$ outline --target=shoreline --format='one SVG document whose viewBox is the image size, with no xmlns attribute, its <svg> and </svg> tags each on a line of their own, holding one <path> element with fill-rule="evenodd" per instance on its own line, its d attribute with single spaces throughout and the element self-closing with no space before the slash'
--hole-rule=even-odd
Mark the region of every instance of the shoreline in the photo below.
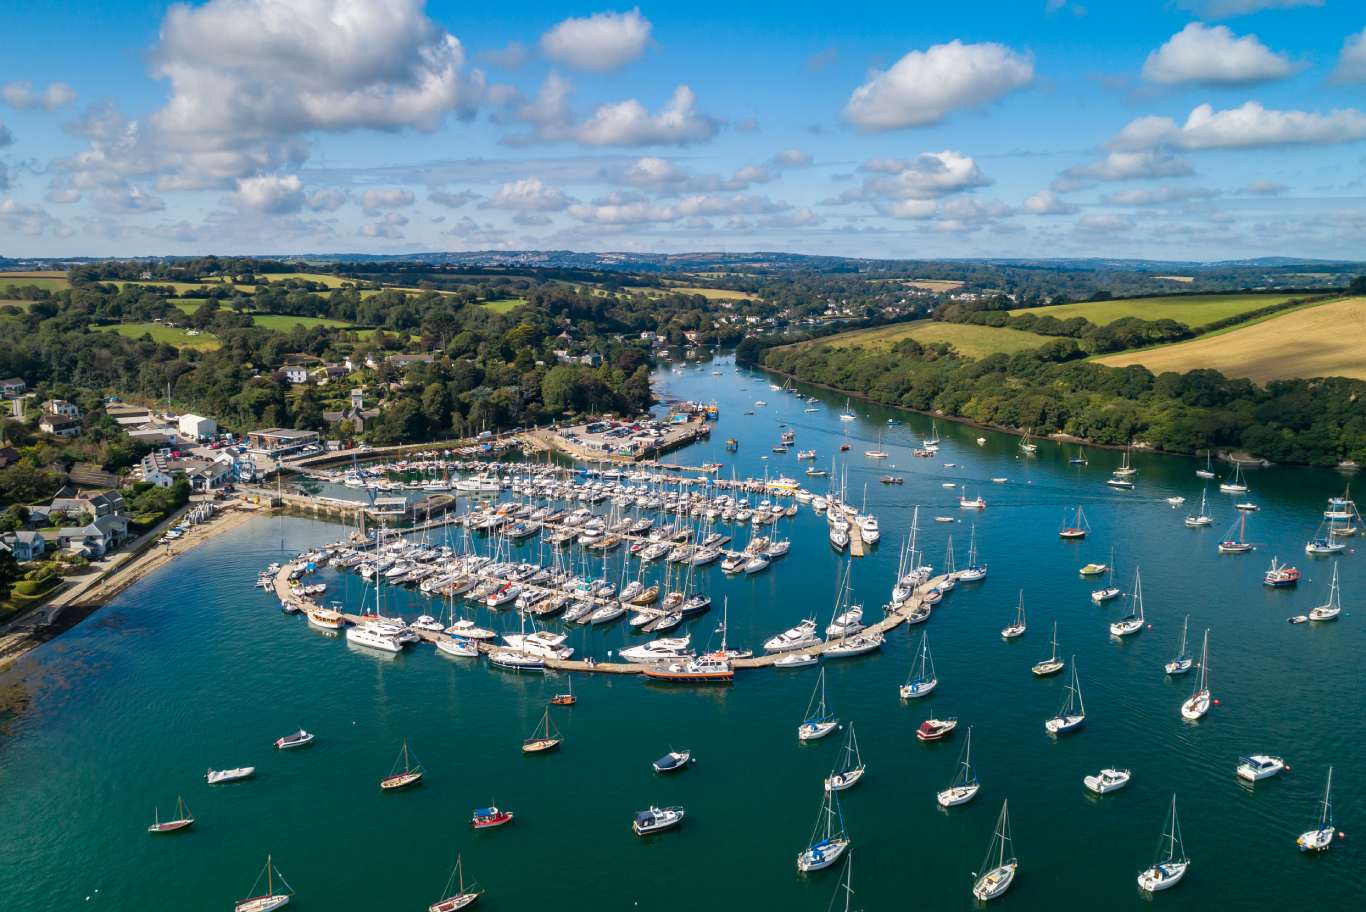
<svg viewBox="0 0 1366 912">
<path fill-rule="evenodd" d="M 262 514 L 258 509 L 232 501 L 209 521 L 193 527 L 178 542 L 165 546 L 158 545 L 157 541 L 166 529 L 178 522 L 184 509 L 146 534 L 139 550 L 127 552 L 124 559 L 113 564 L 96 575 L 73 584 L 45 604 L 10 622 L 0 633 L 0 674 L 37 647 L 72 629 L 130 586 L 211 538 L 235 528 Z"/>
</svg>

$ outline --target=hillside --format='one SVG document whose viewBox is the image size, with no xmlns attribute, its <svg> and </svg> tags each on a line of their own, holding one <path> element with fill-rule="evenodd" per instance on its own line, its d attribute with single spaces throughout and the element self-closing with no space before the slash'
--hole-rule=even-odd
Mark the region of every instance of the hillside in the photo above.
<svg viewBox="0 0 1366 912">
<path fill-rule="evenodd" d="M 1064 304 L 1033 308 L 1014 312 L 1012 318 L 1028 313 L 1039 318 L 1050 316 L 1060 320 L 1081 316 L 1100 327 L 1123 318 L 1132 317 L 1150 321 L 1170 319 L 1198 330 L 1203 326 L 1232 317 L 1283 303 L 1299 296 L 1287 294 L 1239 294 L 1184 295 L 1129 298 Z"/>
</svg>

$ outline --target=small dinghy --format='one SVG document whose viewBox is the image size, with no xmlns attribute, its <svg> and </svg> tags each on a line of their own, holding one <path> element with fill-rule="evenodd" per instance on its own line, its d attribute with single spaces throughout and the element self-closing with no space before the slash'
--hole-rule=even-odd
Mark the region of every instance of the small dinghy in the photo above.
<svg viewBox="0 0 1366 912">
<path fill-rule="evenodd" d="M 685 814 L 684 807 L 676 806 L 661 808 L 652 806 L 648 810 L 637 812 L 632 823 L 632 830 L 639 836 L 648 836 L 678 826 L 684 818 Z"/>
<path fill-rule="evenodd" d="M 945 719 L 931 718 L 921 723 L 916 732 L 917 739 L 923 742 L 930 742 L 944 739 L 956 728 L 958 721 L 956 717 L 950 717 Z"/>
<path fill-rule="evenodd" d="M 195 823 L 194 818 L 190 810 L 181 797 L 178 796 L 175 817 L 166 821 L 160 821 L 158 810 L 154 808 L 154 823 L 147 828 L 149 833 L 156 834 L 166 834 L 181 831 L 189 828 Z"/>
<path fill-rule="evenodd" d="M 496 828 L 511 822 L 514 818 L 513 812 L 500 809 L 494 805 L 489 807 L 476 809 L 472 812 L 471 826 L 476 829 Z"/>
<path fill-rule="evenodd" d="M 385 791 L 393 791 L 415 785 L 421 781 L 425 773 L 419 761 L 411 756 L 405 739 L 400 755 L 391 769 L 391 773 L 380 780 L 380 788 Z"/>
<path fill-rule="evenodd" d="M 1086 788 L 1094 794 L 1103 795 L 1123 788 L 1128 785 L 1131 779 L 1131 771 L 1127 769 L 1103 768 L 1098 774 L 1085 776 L 1083 782 Z"/>
<path fill-rule="evenodd" d="M 300 728 L 295 732 L 277 739 L 274 743 L 276 750 L 289 750 L 304 747 L 313 743 L 316 736 Z"/>
<path fill-rule="evenodd" d="M 234 906 L 234 912 L 271 912 L 288 904 L 294 892 L 279 872 L 273 868 L 272 858 L 268 855 L 265 867 L 252 886 L 252 893 L 257 889 L 261 875 L 267 876 L 267 893 L 237 901 Z M 287 892 L 277 892 L 274 883 L 277 876 Z"/>
<path fill-rule="evenodd" d="M 946 808 L 963 804 L 973 799 L 981 788 L 971 761 L 971 744 L 972 728 L 969 727 L 964 748 L 960 755 L 955 776 L 947 788 L 937 793 L 937 801 L 940 806 Z"/>
<path fill-rule="evenodd" d="M 236 768 L 217 770 L 207 770 L 205 779 L 209 785 L 243 780 L 252 777 L 255 771 L 254 765 Z"/>
<path fill-rule="evenodd" d="M 661 774 L 678 772 L 686 768 L 692 761 L 691 750 L 671 751 L 652 763 L 654 771 Z"/>
<path fill-rule="evenodd" d="M 1190 863 L 1185 855 L 1176 810 L 1176 799 L 1173 793 L 1168 819 L 1158 846 L 1157 855 L 1153 865 L 1138 875 L 1137 882 L 1140 889 L 1147 893 L 1151 893 L 1168 889 L 1176 885 L 1184 876 Z"/>
</svg>

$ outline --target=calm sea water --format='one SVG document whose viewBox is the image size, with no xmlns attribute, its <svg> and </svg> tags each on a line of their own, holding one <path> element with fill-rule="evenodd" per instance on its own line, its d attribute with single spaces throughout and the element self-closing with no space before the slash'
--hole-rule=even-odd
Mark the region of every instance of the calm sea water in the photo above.
<svg viewBox="0 0 1366 912">
<path fill-rule="evenodd" d="M 1018 459 L 1017 440 L 941 421 L 939 458 L 911 459 L 929 419 L 856 403 L 857 423 L 836 420 L 843 401 L 827 395 L 820 411 L 729 366 L 657 377 L 664 396 L 718 400 L 722 417 L 711 439 L 672 457 L 687 464 L 720 461 L 739 475 L 803 471 L 795 450 L 815 447 L 825 468 L 848 431 L 848 490 L 881 518 L 883 543 L 853 567 L 854 596 L 875 610 L 886 598 L 914 505 L 919 504 L 926 556 L 939 566 L 951 534 L 962 565 L 973 520 L 988 580 L 953 591 L 924 627 L 894 631 L 880 656 L 828 663 L 829 698 L 842 721 L 855 723 L 869 774 L 843 801 L 855 849 L 855 908 L 964 909 L 1002 799 L 1009 798 L 1020 876 L 999 906 L 1023 909 L 1140 907 L 1134 876 L 1150 862 L 1174 790 L 1193 869 L 1179 888 L 1150 900 L 1171 908 L 1302 908 L 1347 901 L 1366 887 L 1356 832 L 1366 813 L 1360 745 L 1366 737 L 1360 658 L 1366 639 L 1359 607 L 1366 584 L 1360 553 L 1311 561 L 1301 550 L 1346 477 L 1331 471 L 1283 468 L 1252 472 L 1251 556 L 1218 556 L 1214 545 L 1235 517 L 1231 498 L 1211 491 L 1215 526 L 1191 532 L 1165 496 L 1199 500 L 1193 460 L 1137 454 L 1138 490 L 1113 493 L 1102 484 L 1121 455 L 1093 450 L 1086 468 L 1066 464 L 1073 451 L 1042 441 L 1037 459 Z M 340 536 L 339 526 L 301 519 L 263 519 L 215 539 L 141 582 L 75 630 L 36 651 L 6 676 L 32 688 L 32 706 L 0 735 L 0 908 L 231 909 L 271 851 L 304 909 L 417 910 L 437 898 L 457 853 L 486 889 L 486 908 L 525 909 L 827 908 L 839 873 L 796 874 L 794 857 L 807 843 L 839 738 L 801 746 L 795 736 L 816 672 L 749 672 L 725 690 L 660 687 L 633 678 L 575 677 L 579 705 L 554 713 L 567 742 L 556 756 L 524 757 L 518 749 L 563 679 L 511 675 L 423 650 L 387 660 L 314 632 L 251 584 L 264 563 Z M 715 567 L 704 574 L 710 593 L 729 598 L 732 643 L 749 647 L 810 613 L 827 621 L 843 563 L 828 547 L 823 520 L 806 510 L 788 526 L 793 553 L 760 576 L 726 581 Z M 1121 643 L 1107 634 L 1124 603 L 1094 607 L 1080 565 L 1107 559 L 1113 545 L 1125 589 L 1141 564 L 1150 629 Z M 912 736 L 922 718 L 953 714 L 970 724 L 982 792 L 974 803 L 944 813 L 933 797 L 952 777 L 962 738 L 925 746 Z M 1211 686 L 1220 703 L 1201 724 L 1184 724 L 1177 710 L 1194 681 L 1163 677 L 1187 613 L 1194 638 L 1211 628 Z M 1076 656 L 1089 715 L 1081 733 L 1054 742 L 1041 725 L 1058 708 L 1066 676 L 1037 681 L 1028 667 L 1048 652 L 1048 626 L 1057 619 L 1062 653 Z M 1293 838 L 1313 821 L 1328 764 L 1335 764 L 1336 820 L 1348 836 L 1323 858 L 1299 855 Z M 921 630 L 928 630 L 941 684 L 931 697 L 906 706 L 896 696 Z M 652 803 L 686 805 L 683 828 L 646 842 L 630 834 L 632 813 Z M 421 788 L 387 796 L 377 789 L 405 738 L 429 772 Z M 1345 615 L 1334 625 L 1286 625 L 1325 596 L 1334 560 L 1341 568 Z M 1281 753 L 1294 771 L 1250 789 L 1233 776 L 1240 753 Z M 170 811 L 181 794 L 199 819 L 192 832 L 168 838 L 145 835 L 154 805 Z M 1089 797 L 1080 778 L 1109 764 L 1133 768 L 1131 787 L 1101 800 Z M 493 802 L 517 812 L 512 826 L 476 835 L 467 828 L 470 809 Z M 573 632 L 571 645 L 603 659 L 629 638 L 621 629 Z M 1267 591 L 1259 579 L 1274 554 L 1305 572 L 1298 590 Z M 674 778 L 655 777 L 649 763 L 670 748 L 692 748 L 700 762 Z M 255 781 L 209 789 L 204 768 L 256 764 Z M 315 747 L 288 755 L 272 751 L 271 740 L 302 725 L 319 735 Z M 1080 502 L 1093 530 L 1083 543 L 1062 543 L 1055 530 Z M 998 636 L 1024 589 L 1029 633 L 1009 644 Z M 981 516 L 967 516 L 943 482 L 961 483 L 990 502 Z M 363 589 L 356 576 L 324 573 L 334 596 L 358 605 Z M 770 454 L 783 421 L 797 432 L 792 454 Z M 411 593 L 392 604 L 412 616 L 433 606 Z M 703 643 L 721 618 L 716 610 L 693 627 Z M 876 483 L 889 470 L 907 476 L 901 488 Z M 881 437 L 886 463 L 862 457 Z M 512 620 L 480 612 L 479 621 L 507 628 Z M 725 437 L 741 440 L 739 453 L 724 453 Z"/>
</svg>

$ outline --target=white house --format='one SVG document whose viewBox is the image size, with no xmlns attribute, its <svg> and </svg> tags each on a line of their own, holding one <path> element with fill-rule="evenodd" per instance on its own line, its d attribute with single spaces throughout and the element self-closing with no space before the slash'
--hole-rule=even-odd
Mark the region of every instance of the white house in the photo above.
<svg viewBox="0 0 1366 912">
<path fill-rule="evenodd" d="M 282 374 L 289 383 L 294 384 L 302 384 L 308 382 L 308 367 L 300 365 L 287 365 L 282 370 Z"/>
<path fill-rule="evenodd" d="M 39 420 L 39 429 L 46 433 L 69 438 L 77 436 L 81 433 L 82 426 L 79 419 L 59 416 L 59 415 L 46 414 Z"/>
<path fill-rule="evenodd" d="M 42 404 L 42 409 L 45 414 L 76 419 L 81 418 L 81 411 L 78 406 L 66 400 L 58 399 L 49 399 Z"/>
<path fill-rule="evenodd" d="M 215 420 L 192 414 L 180 415 L 178 422 L 179 431 L 182 436 L 192 440 L 202 440 L 212 437 L 217 433 L 218 427 Z"/>
</svg>

